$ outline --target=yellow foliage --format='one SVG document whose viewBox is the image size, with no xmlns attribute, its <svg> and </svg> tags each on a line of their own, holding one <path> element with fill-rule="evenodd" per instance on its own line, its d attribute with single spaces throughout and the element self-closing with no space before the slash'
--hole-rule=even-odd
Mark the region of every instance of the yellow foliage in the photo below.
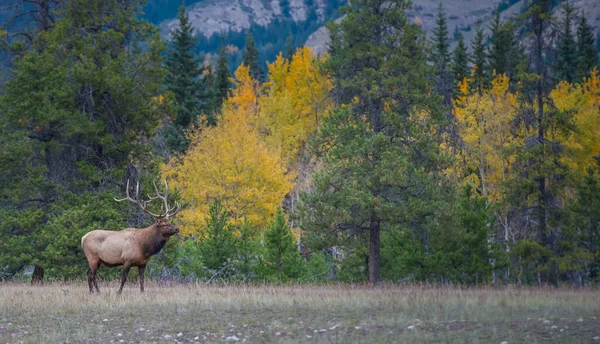
<svg viewBox="0 0 600 344">
<path fill-rule="evenodd" d="M 308 48 L 299 48 L 290 62 L 280 56 L 269 67 L 269 82 L 262 85 L 251 77 L 248 67 L 242 64 L 236 71 L 232 80 L 234 86 L 229 97 L 223 105 L 217 126 L 200 129 L 190 135 L 190 147 L 185 156 L 173 160 L 163 168 L 163 175 L 171 180 L 171 185 L 181 190 L 182 198 L 190 203 L 190 207 L 181 212 L 182 230 L 184 234 L 198 233 L 204 226 L 210 203 L 217 199 L 221 200 L 224 206 L 232 215 L 234 222 L 240 221 L 245 217 L 256 226 L 265 227 L 285 197 L 292 189 L 292 183 L 295 177 L 294 168 L 301 148 L 331 107 L 329 96 L 332 86 L 331 79 L 320 70 L 322 59 L 317 58 Z"/>
<path fill-rule="evenodd" d="M 481 94 L 477 93 L 468 95 L 468 79 L 464 79 L 459 83 L 460 94 L 455 101 L 454 113 L 457 123 L 457 130 L 463 141 L 462 149 L 458 152 L 456 171 L 462 178 L 478 187 L 482 193 L 492 200 L 499 200 L 501 184 L 507 177 L 508 168 L 514 159 L 505 148 L 511 143 L 512 137 L 509 132 L 511 120 L 515 117 L 517 102 L 516 95 L 508 91 L 510 79 L 505 75 L 501 75 L 494 78 L 491 89 L 487 90 Z"/>
<path fill-rule="evenodd" d="M 256 226 L 266 226 L 286 195 L 292 188 L 292 175 L 287 173 L 279 157 L 279 153 L 268 148 L 251 124 L 247 117 L 237 116 L 232 106 L 226 106 L 217 127 L 208 127 L 191 135 L 191 147 L 180 161 L 174 160 L 163 170 L 164 176 L 172 180 L 171 185 L 181 190 L 182 198 L 191 203 L 190 207 L 180 213 L 182 234 L 198 233 L 204 225 L 210 204 L 219 198 L 232 216 L 234 224 L 240 221 L 245 217 Z"/>
<path fill-rule="evenodd" d="M 290 62 L 279 55 L 275 62 L 268 65 L 270 81 L 265 84 L 265 94 L 260 103 L 259 131 L 265 136 L 268 144 L 281 149 L 282 158 L 291 169 L 297 160 L 299 151 L 308 137 L 317 127 L 321 118 L 326 115 L 332 105 L 329 95 L 332 88 L 332 80 L 319 69 L 323 60 L 316 57 L 308 47 L 298 48 Z"/>
<path fill-rule="evenodd" d="M 566 148 L 568 152 L 564 156 L 561 160 L 575 171 L 580 173 L 584 173 L 587 167 L 594 167 L 596 164 L 594 157 L 600 155 L 600 80 L 597 68 L 591 71 L 591 77 L 585 79 L 583 84 L 570 84 L 563 81 L 557 85 L 550 95 L 556 108 L 561 111 L 572 113 L 572 121 L 575 126 L 575 130 L 562 135 L 557 138 Z"/>
</svg>

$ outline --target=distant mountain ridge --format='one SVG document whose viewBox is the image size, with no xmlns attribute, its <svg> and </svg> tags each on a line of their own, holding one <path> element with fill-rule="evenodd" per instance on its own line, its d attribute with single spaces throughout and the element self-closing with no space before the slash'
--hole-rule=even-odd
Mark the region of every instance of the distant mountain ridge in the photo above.
<svg viewBox="0 0 600 344">
<path fill-rule="evenodd" d="M 210 38 L 213 34 L 225 34 L 231 32 L 238 32 L 248 29 L 253 25 L 257 25 L 265 27 L 277 21 L 292 21 L 297 23 L 309 20 L 313 22 L 324 22 L 337 7 L 341 5 L 342 1 L 320 0 L 207 0 L 194 3 L 186 8 L 193 28 L 197 34 Z M 160 27 L 167 38 L 171 29 L 177 25 L 177 20 L 173 18 L 161 22 Z"/>
<path fill-rule="evenodd" d="M 519 14 L 526 4 L 526 0 L 443 0 L 442 2 L 447 17 L 450 39 L 453 39 L 453 34 L 456 29 L 461 33 L 467 42 L 471 41 L 474 36 L 476 27 L 479 25 L 487 31 L 495 15 L 497 9 L 500 8 L 502 21 L 509 20 Z M 412 9 L 408 15 L 429 34 L 435 26 L 435 18 L 438 10 L 439 0 L 413 0 Z M 596 38 L 600 32 L 600 0 L 570 0 L 571 4 L 577 9 L 577 14 L 584 12 L 589 25 L 595 28 Z M 327 50 L 327 45 L 329 41 L 329 35 L 325 27 L 321 27 L 309 36 L 305 44 L 318 54 Z M 557 0 L 554 4 L 554 15 L 559 21 L 562 16 L 562 11 L 559 5 L 562 1 Z"/>
<path fill-rule="evenodd" d="M 230 60 L 230 67 L 235 68 L 241 61 L 241 52 L 245 45 L 244 32 L 248 29 L 255 37 L 260 54 L 260 62 L 272 61 L 278 53 L 286 51 L 286 38 L 293 36 L 293 47 L 305 45 L 317 53 L 326 52 L 329 36 L 324 23 L 339 16 L 338 9 L 347 0 L 209 0 L 187 1 L 187 9 L 190 20 L 199 40 L 197 52 L 212 55 L 223 43 L 229 46 Z M 476 27 L 480 25 L 487 31 L 497 9 L 501 10 L 501 20 L 509 20 L 523 11 L 527 0 L 442 0 L 448 23 L 451 41 L 455 32 L 460 32 L 468 43 L 474 36 Z M 149 0 L 146 8 L 151 13 L 146 13 L 149 19 L 165 18 L 166 13 L 174 13 L 171 17 L 157 23 L 166 38 L 170 38 L 170 30 L 178 23 L 175 18 L 176 8 L 181 5 L 181 1 L 165 0 Z M 440 0 L 414 0 L 409 16 L 429 34 L 433 29 Z M 578 13 L 584 11 L 589 24 L 595 28 L 596 37 L 600 28 L 600 0 L 571 0 Z M 555 15 L 561 17 L 560 0 L 551 0 Z"/>
</svg>

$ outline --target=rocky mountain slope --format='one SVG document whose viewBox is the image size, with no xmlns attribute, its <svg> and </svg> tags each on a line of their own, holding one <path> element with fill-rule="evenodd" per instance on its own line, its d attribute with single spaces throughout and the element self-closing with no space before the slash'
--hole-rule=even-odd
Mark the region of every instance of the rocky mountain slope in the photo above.
<svg viewBox="0 0 600 344">
<path fill-rule="evenodd" d="M 187 7 L 188 12 L 192 25 L 196 32 L 208 38 L 214 34 L 219 34 L 233 31 L 238 32 L 249 29 L 251 25 L 267 26 L 275 21 L 291 20 L 295 22 L 302 22 L 308 20 L 323 21 L 327 19 L 328 9 L 339 6 L 339 1 L 319 0 L 208 0 L 195 3 Z M 161 27 L 167 36 L 171 28 L 178 23 L 176 19 L 162 21 Z"/>
<path fill-rule="evenodd" d="M 442 3 L 446 12 L 451 39 L 455 29 L 459 30 L 468 42 L 474 36 L 476 27 L 480 24 L 486 31 L 495 15 L 496 10 L 501 2 L 507 3 L 506 1 L 494 0 L 443 0 Z M 439 0 L 413 0 L 413 9 L 408 13 L 429 35 L 435 25 L 435 18 L 438 10 Z M 584 13 L 589 24 L 596 29 L 596 35 L 600 34 L 600 0 L 570 0 L 575 8 Z M 322 27 L 307 38 L 306 45 L 319 54 L 326 50 L 329 39 L 328 30 Z M 501 13 L 502 20 L 506 20 L 519 14 L 524 5 L 525 0 L 520 0 L 505 8 Z M 560 7 L 556 7 L 554 11 L 557 19 L 561 19 L 562 13 Z"/>
<path fill-rule="evenodd" d="M 336 10 L 347 0 L 192 0 L 187 9 L 193 27 L 200 38 L 199 52 L 212 53 L 221 45 L 220 35 L 224 36 L 225 44 L 235 47 L 233 51 L 243 49 L 244 41 L 242 32 L 249 29 L 257 39 L 261 53 L 261 62 L 272 60 L 276 54 L 285 49 L 285 41 L 288 36 L 294 36 L 294 46 L 306 45 L 318 53 L 326 51 L 329 37 L 326 27 L 322 26 L 324 22 L 336 17 Z M 487 31 L 496 11 L 500 7 L 502 20 L 507 20 L 519 14 L 523 9 L 527 0 L 441 0 L 445 10 L 451 39 L 455 31 L 461 32 L 468 43 L 474 36 L 478 24 Z M 409 14 L 414 22 L 419 24 L 429 34 L 435 25 L 435 18 L 438 10 L 439 0 L 413 0 L 413 6 Z M 597 36 L 600 29 L 600 0 L 570 0 L 578 11 L 585 13 L 588 23 L 595 28 Z M 160 26 L 165 37 L 169 38 L 169 32 L 177 23 L 176 18 L 161 21 Z M 236 65 L 241 56 L 232 56 L 231 65 Z M 554 9 L 557 18 L 561 17 L 560 5 Z M 154 0 L 149 3 L 160 2 L 173 2 L 173 0 Z"/>
</svg>

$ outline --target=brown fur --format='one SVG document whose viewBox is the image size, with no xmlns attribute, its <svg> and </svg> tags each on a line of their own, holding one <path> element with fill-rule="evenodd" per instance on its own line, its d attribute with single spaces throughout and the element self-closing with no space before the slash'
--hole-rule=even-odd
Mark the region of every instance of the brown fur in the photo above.
<svg viewBox="0 0 600 344">
<path fill-rule="evenodd" d="M 179 229 L 172 225 L 167 217 L 158 217 L 155 224 L 145 228 L 129 228 L 119 231 L 95 230 L 88 233 L 82 237 L 81 245 L 89 264 L 87 277 L 90 293 L 94 289 L 99 292 L 97 281 L 97 272 L 100 265 L 110 267 L 123 266 L 121 278 L 121 283 L 118 293 L 122 292 L 129 270 L 133 266 L 138 267 L 138 272 L 141 292 L 144 292 L 144 269 L 151 256 L 159 252 L 171 236 L 179 232 Z"/>
</svg>

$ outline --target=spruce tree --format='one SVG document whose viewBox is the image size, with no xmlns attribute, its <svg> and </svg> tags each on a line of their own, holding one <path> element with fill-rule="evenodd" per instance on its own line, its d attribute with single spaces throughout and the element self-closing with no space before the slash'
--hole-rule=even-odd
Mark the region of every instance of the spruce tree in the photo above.
<svg viewBox="0 0 600 344">
<path fill-rule="evenodd" d="M 293 235 L 290 226 L 288 225 L 281 209 L 280 208 L 271 223 L 265 234 L 265 241 L 266 251 L 265 255 L 266 261 L 271 271 L 276 277 L 276 279 L 281 281 L 299 277 L 303 272 L 304 266 L 303 261 L 297 249 Z"/>
<path fill-rule="evenodd" d="M 228 223 L 230 217 L 228 211 L 222 206 L 221 202 L 217 201 L 209 207 L 209 216 L 206 220 L 206 227 L 198 242 L 198 247 L 202 260 L 203 265 L 211 274 L 220 273 L 224 275 L 227 274 L 229 260 L 234 257 L 236 250 L 233 234 L 233 227 Z"/>
<path fill-rule="evenodd" d="M 452 89 L 451 82 L 452 78 L 449 69 L 450 59 L 448 32 L 447 22 L 446 17 L 442 3 L 439 3 L 437 17 L 435 23 L 436 25 L 433 31 L 432 45 L 433 44 L 432 60 L 435 67 L 436 83 L 438 91 L 444 98 L 447 104 L 449 104 Z"/>
<path fill-rule="evenodd" d="M 165 79 L 165 84 L 168 90 L 172 92 L 178 105 L 178 110 L 177 117 L 174 122 L 180 130 L 186 129 L 196 118 L 200 113 L 200 87 L 199 78 L 202 72 L 199 62 L 194 53 L 196 42 L 193 36 L 193 30 L 184 6 L 180 6 L 178 13 L 178 17 L 179 25 L 171 32 L 173 37 L 172 43 L 169 51 L 166 63 L 167 71 L 167 75 Z"/>
<path fill-rule="evenodd" d="M 579 22 L 577 33 L 577 81 L 581 82 L 584 77 L 588 77 L 592 69 L 598 65 L 598 52 L 594 44 L 594 36 L 590 27 L 586 21 L 585 15 L 582 12 Z"/>
<path fill-rule="evenodd" d="M 509 47 L 507 33 L 504 29 L 504 27 L 500 19 L 500 12 L 496 10 L 496 14 L 490 28 L 491 33 L 490 42 L 491 43 L 488 54 L 488 59 L 491 72 L 499 75 L 507 73 L 507 56 Z"/>
<path fill-rule="evenodd" d="M 264 78 L 264 72 L 260 66 L 259 57 L 259 53 L 256 47 L 254 38 L 248 30 L 246 33 L 246 46 L 243 61 L 244 64 L 249 67 L 252 78 L 257 81 L 262 82 Z"/>
<path fill-rule="evenodd" d="M 457 47 L 456 46 L 453 53 L 452 70 L 454 82 L 454 95 L 458 90 L 458 82 L 463 80 L 465 77 L 469 77 L 470 73 L 468 62 L 469 56 L 468 58 L 467 49 L 462 34 L 459 34 Z"/>
<path fill-rule="evenodd" d="M 489 86 L 489 78 L 487 60 L 485 48 L 484 36 L 482 28 L 478 26 L 477 30 L 476 35 L 472 43 L 472 52 L 470 60 L 474 67 L 475 68 L 473 74 L 472 78 L 471 89 L 481 92 Z"/>
<path fill-rule="evenodd" d="M 576 194 L 576 198 L 569 203 L 565 208 L 565 230 L 562 234 L 564 243 L 575 248 L 572 252 L 576 253 L 578 248 L 582 248 L 589 254 L 585 255 L 581 254 L 573 260 L 582 265 L 586 263 L 590 281 L 598 282 L 600 278 L 600 177 L 598 173 L 598 168 L 595 169 L 588 167 L 587 174 L 577 187 Z M 582 256 L 587 256 L 587 259 L 581 259 Z M 587 270 L 582 267 L 582 271 Z"/>
<path fill-rule="evenodd" d="M 556 228 L 552 227 L 553 223 L 552 219 L 558 216 L 553 205 L 562 192 L 567 173 L 565 164 L 560 163 L 564 150 L 556 149 L 560 144 L 551 133 L 560 132 L 568 132 L 569 128 L 565 126 L 564 116 L 553 105 L 549 96 L 552 84 L 550 78 L 550 64 L 546 56 L 551 56 L 553 47 L 546 34 L 551 26 L 552 20 L 548 0 L 542 0 L 530 3 L 522 18 L 525 29 L 529 30 L 531 37 L 529 48 L 529 68 L 520 79 L 520 100 L 523 113 L 528 115 L 529 137 L 517 152 L 514 174 L 515 178 L 511 181 L 512 187 L 508 189 L 515 207 L 522 209 L 532 215 L 527 225 L 536 229 L 536 243 L 542 251 L 550 252 L 557 244 Z M 545 271 L 536 271 L 539 286 L 544 282 L 556 283 L 556 264 L 544 256 L 536 263 L 538 267 L 545 267 Z"/>
<path fill-rule="evenodd" d="M 286 45 L 284 58 L 285 58 L 289 61 L 291 60 L 294 54 L 293 37 L 294 36 L 290 33 L 287 38 L 286 41 Z"/>
<path fill-rule="evenodd" d="M 210 92 L 208 108 L 209 108 L 208 112 L 210 115 L 208 121 L 210 125 L 216 124 L 216 116 L 215 114 L 219 112 L 224 100 L 227 99 L 231 84 L 229 80 L 230 76 L 228 65 L 228 60 L 225 48 L 223 45 L 219 50 L 219 51 L 216 69 L 216 74 L 209 73 L 206 78 L 209 82 L 209 88 Z"/>
<path fill-rule="evenodd" d="M 575 81 L 577 70 L 578 60 L 577 47 L 571 31 L 572 21 L 574 12 L 574 8 L 570 4 L 568 0 L 563 6 L 564 16 L 561 29 L 559 36 L 558 49 L 556 62 L 554 68 L 554 78 L 556 82 L 563 80 L 571 83 Z"/>
</svg>

